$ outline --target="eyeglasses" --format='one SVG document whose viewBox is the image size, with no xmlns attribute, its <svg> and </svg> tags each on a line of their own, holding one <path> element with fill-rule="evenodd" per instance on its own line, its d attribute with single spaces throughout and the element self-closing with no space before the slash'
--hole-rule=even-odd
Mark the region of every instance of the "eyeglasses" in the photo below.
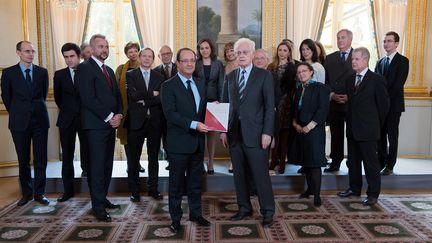
<svg viewBox="0 0 432 243">
<path fill-rule="evenodd" d="M 304 73 L 311 72 L 311 71 L 307 69 L 305 70 L 301 70 L 297 71 L 297 75 L 300 74 Z"/>
<path fill-rule="evenodd" d="M 172 52 L 167 52 L 169 53 L 160 53 L 161 56 L 165 56 L 172 55 Z"/>
<path fill-rule="evenodd" d="M 245 51 L 238 51 L 235 53 L 239 56 L 243 54 L 243 55 L 247 55 L 252 51 L 248 50 L 243 50 Z"/>
<path fill-rule="evenodd" d="M 387 43 L 396 42 L 394 40 L 383 40 L 383 43 Z"/>
<path fill-rule="evenodd" d="M 191 63 L 195 63 L 197 61 L 195 59 L 192 59 L 188 60 L 179 60 L 179 62 L 183 63 L 187 63 L 187 64 Z"/>
</svg>

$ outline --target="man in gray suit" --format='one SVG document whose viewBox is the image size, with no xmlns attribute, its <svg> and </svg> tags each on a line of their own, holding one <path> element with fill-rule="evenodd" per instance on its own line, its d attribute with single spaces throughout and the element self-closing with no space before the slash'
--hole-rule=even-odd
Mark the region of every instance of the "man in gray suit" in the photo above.
<svg viewBox="0 0 432 243">
<path fill-rule="evenodd" d="M 252 206 L 250 200 L 249 176 L 253 180 L 260 204 L 260 211 L 263 217 L 262 226 L 270 226 L 273 221 L 273 215 L 275 211 L 274 197 L 270 179 L 268 172 L 268 161 L 269 147 L 273 133 L 274 125 L 274 93 L 272 76 L 270 72 L 253 66 L 252 62 L 254 55 L 255 47 L 255 43 L 249 39 L 245 38 L 241 38 L 235 43 L 234 48 L 237 54 L 239 62 L 239 68 L 231 72 L 227 77 L 228 100 L 230 104 L 228 134 L 222 133 L 220 138 L 224 146 L 229 148 L 232 160 L 234 172 L 234 180 L 236 191 L 239 211 L 235 215 L 231 217 L 231 220 L 239 220 L 252 215 Z"/>
</svg>

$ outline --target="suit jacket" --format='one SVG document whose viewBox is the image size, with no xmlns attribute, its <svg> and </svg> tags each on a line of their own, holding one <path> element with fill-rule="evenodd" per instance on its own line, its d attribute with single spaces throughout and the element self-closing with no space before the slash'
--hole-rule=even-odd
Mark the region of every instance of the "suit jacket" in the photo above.
<svg viewBox="0 0 432 243">
<path fill-rule="evenodd" d="M 356 74 L 352 75 L 347 85 L 348 95 L 348 108 L 346 117 L 347 123 L 347 138 L 353 139 L 357 141 L 376 141 L 380 139 L 380 130 L 384 122 L 389 109 L 389 97 L 385 85 L 385 81 L 383 77 L 369 70 L 368 70 L 362 80 L 362 81 L 356 92 L 354 85 L 356 77 Z"/>
<path fill-rule="evenodd" d="M 197 77 L 206 82 L 206 91 L 207 101 L 220 101 L 222 98 L 222 92 L 225 74 L 224 67 L 221 61 L 217 60 L 212 60 L 209 79 L 208 82 L 205 77 L 204 69 L 202 60 L 197 60 L 196 65 L 195 73 Z"/>
<path fill-rule="evenodd" d="M 56 125 L 61 128 L 65 128 L 69 127 L 72 123 L 73 119 L 80 116 L 80 108 L 81 104 L 78 90 L 72 80 L 69 67 L 56 71 L 54 75 L 54 95 L 55 101 L 59 109 L 58 119 Z"/>
<path fill-rule="evenodd" d="M 238 140 L 238 136 L 242 136 L 244 144 L 249 147 L 260 147 L 262 134 L 273 136 L 274 126 L 274 106 L 274 92 L 272 75 L 269 71 L 255 67 L 253 67 L 247 81 L 245 89 L 243 92 L 243 98 L 240 102 L 238 91 L 238 81 L 240 69 L 238 68 L 227 75 L 228 93 L 228 97 L 230 105 L 228 128 L 228 137 L 230 144 L 234 144 Z M 237 130 L 241 126 L 241 131 Z"/>
<path fill-rule="evenodd" d="M 161 74 L 164 78 L 164 80 L 167 80 L 173 77 L 177 74 L 177 68 L 175 63 L 172 63 L 172 68 L 171 73 L 169 77 L 165 74 L 164 70 L 164 66 L 165 65 L 161 64 L 153 69 L 155 71 Z"/>
<path fill-rule="evenodd" d="M 24 131 L 29 126 L 32 115 L 37 119 L 40 125 L 44 128 L 49 128 L 49 119 L 46 104 L 46 100 L 48 92 L 48 73 L 46 69 L 33 64 L 32 85 L 28 84 L 20 68 L 19 64 L 3 69 L 1 80 L 1 96 L 4 104 L 9 114 L 9 122 L 8 126 L 11 131 Z"/>
<path fill-rule="evenodd" d="M 178 75 L 177 75 L 162 84 L 161 91 L 161 100 L 163 109 L 167 122 L 167 137 L 166 141 L 167 151 L 174 153 L 188 154 L 195 153 L 199 147 L 201 151 L 204 151 L 204 142 L 205 138 L 204 134 L 190 128 L 191 121 L 197 121 L 204 122 L 206 107 L 205 86 L 204 82 L 196 78 L 194 80 L 197 86 L 200 96 L 200 102 L 198 112 L 196 112 L 194 102 L 188 93 L 186 88 Z"/>
<path fill-rule="evenodd" d="M 405 112 L 404 91 L 404 85 L 406 81 L 408 75 L 409 69 L 409 60 L 404 56 L 396 53 L 391 62 L 388 68 L 386 73 L 383 73 L 383 69 L 385 61 L 385 57 L 379 60 L 376 65 L 375 70 L 376 73 L 380 74 L 386 78 L 387 86 L 388 93 L 390 98 L 390 112 Z"/>
<path fill-rule="evenodd" d="M 144 124 L 146 120 L 150 118 L 153 130 L 154 129 L 161 126 L 163 113 L 160 99 L 160 95 L 156 96 L 153 95 L 153 91 L 160 91 L 160 87 L 165 78 L 159 73 L 153 70 L 150 71 L 150 77 L 148 90 L 146 84 L 140 68 L 138 68 L 127 72 L 126 77 L 128 100 L 129 105 L 128 109 L 127 118 L 125 125 L 132 129 L 140 129 Z M 144 100 L 144 105 L 138 101 Z M 148 114 L 148 110 L 150 110 L 150 117 Z"/>
<path fill-rule="evenodd" d="M 112 89 L 104 75 L 102 70 L 94 60 L 91 57 L 89 60 L 81 63 L 78 67 L 75 74 L 75 83 L 78 87 L 81 99 L 81 116 L 83 129 L 111 129 L 110 123 L 104 121 L 111 113 L 118 114 L 122 114 L 122 104 L 121 95 L 116 81 L 114 72 L 110 67 L 106 66 L 111 81 Z"/>
<path fill-rule="evenodd" d="M 353 49 L 352 48 L 345 62 L 341 60 L 340 55 L 340 51 L 336 51 L 327 56 L 324 65 L 326 76 L 326 84 L 330 87 L 330 91 L 339 94 L 347 94 L 346 84 L 350 79 L 355 72 L 352 68 L 351 63 Z M 330 110 L 341 111 L 346 111 L 346 105 L 337 103 L 331 100 L 330 106 Z"/>
</svg>

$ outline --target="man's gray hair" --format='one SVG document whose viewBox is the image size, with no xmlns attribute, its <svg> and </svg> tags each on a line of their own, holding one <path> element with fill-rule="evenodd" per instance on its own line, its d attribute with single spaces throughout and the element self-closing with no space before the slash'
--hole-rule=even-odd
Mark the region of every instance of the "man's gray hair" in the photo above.
<svg viewBox="0 0 432 243">
<path fill-rule="evenodd" d="M 341 33 L 342 32 L 346 32 L 348 36 L 352 41 L 353 37 L 353 32 L 348 29 L 342 29 L 338 31 L 337 34 Z"/>
<path fill-rule="evenodd" d="M 94 43 L 95 39 L 100 38 L 106 40 L 106 36 L 101 34 L 94 34 L 90 39 L 90 40 L 89 42 L 92 47 L 94 46 Z"/>
<path fill-rule="evenodd" d="M 359 47 L 355 49 L 354 48 L 353 52 L 358 52 L 360 53 L 362 58 L 367 60 L 368 62 L 370 58 L 370 53 L 367 48 L 363 47 Z"/>
<path fill-rule="evenodd" d="M 255 42 L 247 38 L 241 38 L 235 42 L 234 46 L 234 50 L 237 51 L 239 45 L 242 44 L 246 44 L 250 46 L 250 49 L 253 53 L 255 50 Z"/>
</svg>

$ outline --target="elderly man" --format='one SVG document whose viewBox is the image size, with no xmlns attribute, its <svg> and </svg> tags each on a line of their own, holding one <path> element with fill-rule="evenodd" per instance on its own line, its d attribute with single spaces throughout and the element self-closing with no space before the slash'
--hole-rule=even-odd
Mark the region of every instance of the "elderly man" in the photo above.
<svg viewBox="0 0 432 243">
<path fill-rule="evenodd" d="M 270 59 L 267 53 L 264 49 L 257 49 L 255 52 L 253 59 L 253 65 L 259 68 L 266 69 L 270 61 Z"/>
<path fill-rule="evenodd" d="M 228 100 L 230 104 L 228 134 L 222 133 L 220 138 L 224 146 L 229 148 L 232 160 L 234 172 L 234 182 L 236 190 L 239 211 L 230 218 L 233 220 L 241 220 L 253 214 L 250 199 L 249 177 L 253 180 L 259 200 L 261 213 L 263 217 L 262 225 L 266 227 L 270 226 L 273 222 L 273 217 L 275 210 L 274 196 L 268 171 L 268 163 L 269 147 L 273 133 L 274 125 L 274 93 L 272 76 L 269 71 L 259 68 L 253 66 L 252 61 L 255 49 L 255 43 L 249 39 L 245 38 L 241 38 L 235 43 L 234 48 L 237 54 L 239 63 L 239 68 L 233 71 L 227 76 L 228 96 Z"/>
</svg>

